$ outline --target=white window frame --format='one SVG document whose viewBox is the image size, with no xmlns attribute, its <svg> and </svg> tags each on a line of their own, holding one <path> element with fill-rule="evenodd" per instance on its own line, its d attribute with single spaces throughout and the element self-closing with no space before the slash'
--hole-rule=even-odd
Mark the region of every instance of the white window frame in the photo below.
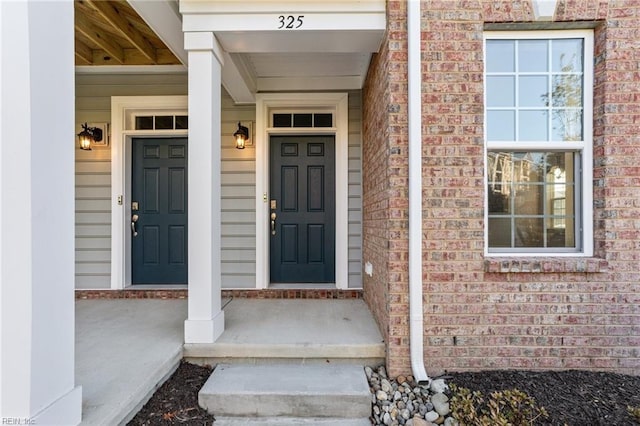
<svg viewBox="0 0 640 426">
<path fill-rule="evenodd" d="M 484 186 L 485 190 L 484 203 L 484 253 L 488 257 L 593 257 L 593 82 L 594 66 L 593 57 L 594 43 L 592 30 L 546 30 L 542 31 L 488 31 L 483 34 L 484 60 L 486 65 L 486 40 L 516 40 L 581 38 L 584 42 L 583 71 L 583 141 L 514 142 L 488 141 L 487 128 L 486 71 L 484 75 L 485 110 L 484 125 Z M 576 202 L 576 206 L 580 211 L 576 219 L 580 225 L 575 237 L 578 251 L 568 251 L 559 247 L 557 252 L 550 248 L 543 250 L 532 249 L 514 251 L 510 248 L 489 249 L 488 175 L 487 164 L 487 152 L 497 150 L 524 152 L 572 151 L 580 152 L 580 169 L 576 175 Z"/>
</svg>

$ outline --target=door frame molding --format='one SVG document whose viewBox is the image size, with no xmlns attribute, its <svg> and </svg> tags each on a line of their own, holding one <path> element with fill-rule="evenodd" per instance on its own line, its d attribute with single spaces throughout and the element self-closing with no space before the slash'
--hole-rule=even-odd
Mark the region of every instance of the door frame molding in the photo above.
<svg viewBox="0 0 640 426">
<path fill-rule="evenodd" d="M 256 289 L 268 289 L 270 278 L 269 261 L 270 257 L 268 216 L 269 212 L 269 159 L 271 135 L 302 134 L 335 135 L 335 169 L 336 173 L 335 204 L 335 284 L 338 289 L 348 289 L 348 93 L 269 93 L 256 95 L 256 130 L 255 134 L 256 158 Z M 333 111 L 335 119 L 335 127 L 306 129 L 294 128 L 269 128 L 271 110 L 280 108 L 307 110 L 314 108 Z"/>
<path fill-rule="evenodd" d="M 131 236 L 129 230 L 129 225 L 131 213 L 131 189 L 132 139 L 142 137 L 188 137 L 188 130 L 132 130 L 132 117 L 141 113 L 152 115 L 162 114 L 173 115 L 187 115 L 188 105 L 188 96 L 112 96 L 111 101 L 111 289 L 123 289 L 131 284 Z"/>
</svg>

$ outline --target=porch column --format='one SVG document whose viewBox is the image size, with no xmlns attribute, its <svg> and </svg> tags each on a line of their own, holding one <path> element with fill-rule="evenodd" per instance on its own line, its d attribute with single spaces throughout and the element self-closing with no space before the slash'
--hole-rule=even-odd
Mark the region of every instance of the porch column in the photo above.
<svg viewBox="0 0 640 426">
<path fill-rule="evenodd" d="M 0 415 L 3 424 L 75 425 L 81 421 L 81 388 L 75 385 L 74 373 L 75 315 L 74 290 L 74 151 L 75 141 L 74 108 L 74 16 L 73 1 L 52 2 L 0 2 L 1 71 L 0 76 Z"/>
<path fill-rule="evenodd" d="M 189 33 L 185 34 L 185 48 L 188 52 L 188 95 L 189 117 L 188 168 L 188 317 L 185 323 L 185 343 L 213 343 L 220 335 L 224 329 L 224 314 L 221 308 L 221 173 L 221 82 L 222 50 L 212 32 Z"/>
</svg>

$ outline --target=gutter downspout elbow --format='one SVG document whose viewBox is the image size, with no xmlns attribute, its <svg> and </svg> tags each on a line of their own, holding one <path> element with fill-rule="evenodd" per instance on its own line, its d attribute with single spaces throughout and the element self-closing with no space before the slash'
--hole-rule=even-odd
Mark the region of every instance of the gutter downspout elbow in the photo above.
<svg viewBox="0 0 640 426">
<path fill-rule="evenodd" d="M 408 125 L 409 147 L 408 151 L 409 183 L 409 271 L 410 357 L 413 376 L 418 383 L 427 383 L 431 381 L 426 372 L 424 364 L 423 337 L 424 330 L 422 268 L 422 165 L 421 90 L 421 19 L 420 0 L 408 0 L 407 7 L 408 77 Z"/>
</svg>

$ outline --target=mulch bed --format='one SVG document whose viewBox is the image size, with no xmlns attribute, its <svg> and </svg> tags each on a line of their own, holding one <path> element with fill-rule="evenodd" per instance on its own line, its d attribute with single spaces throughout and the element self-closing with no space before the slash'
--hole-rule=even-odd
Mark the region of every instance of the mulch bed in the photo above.
<svg viewBox="0 0 640 426">
<path fill-rule="evenodd" d="M 208 426 L 213 424 L 214 417 L 198 406 L 198 393 L 211 374 L 212 368 L 199 366 L 182 361 L 178 368 L 172 376 L 158 389 L 147 403 L 127 425 L 134 426 L 171 425 Z"/>
<path fill-rule="evenodd" d="M 472 373 L 452 373 L 446 381 L 468 389 L 480 391 L 486 396 L 495 391 L 517 388 L 536 399 L 537 405 L 546 408 L 550 418 L 535 423 L 542 425 L 597 426 L 606 426 L 639 425 L 627 412 L 627 406 L 640 407 L 640 377 L 610 373 L 571 370 L 538 372 L 524 371 L 505 371 L 501 370 Z"/>
<path fill-rule="evenodd" d="M 622 375 L 611 373 L 580 371 L 574 370 L 541 372 L 500 370 L 471 373 L 452 373 L 447 376 L 447 382 L 482 392 L 485 396 L 494 391 L 517 388 L 534 397 L 539 406 L 545 407 L 550 419 L 537 421 L 538 425 L 581 426 L 618 426 L 639 424 L 627 412 L 627 406 L 640 407 L 640 377 Z M 128 425 L 136 426 L 149 425 L 191 425 L 196 426 L 213 425 L 214 417 L 198 406 L 197 394 L 211 373 L 212 369 L 182 362 L 177 370 L 159 389 Z"/>
</svg>

